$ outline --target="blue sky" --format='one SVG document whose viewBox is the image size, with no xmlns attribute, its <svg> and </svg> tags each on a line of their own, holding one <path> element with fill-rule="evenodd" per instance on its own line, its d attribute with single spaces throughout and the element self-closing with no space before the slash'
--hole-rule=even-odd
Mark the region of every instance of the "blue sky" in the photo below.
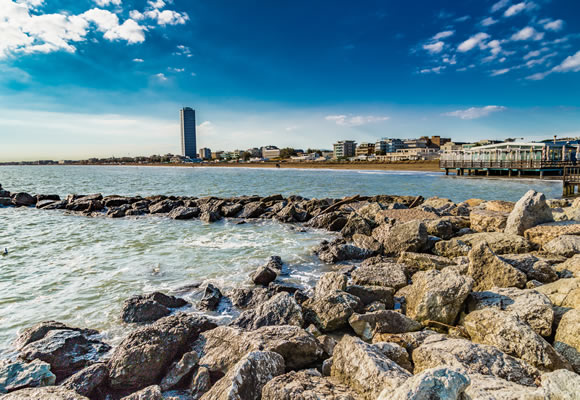
<svg viewBox="0 0 580 400">
<path fill-rule="evenodd" d="M 577 0 L 365 1 L 316 1 L 152 0 L 0 0 L 0 160 L 61 159 L 179 152 L 178 109 L 185 104 L 197 109 L 199 146 L 224 150 L 274 144 L 281 146 L 330 148 L 335 139 L 375 140 L 380 137 L 448 136 L 458 141 L 513 137 L 537 140 L 554 134 L 580 136 L 580 4 Z"/>
</svg>

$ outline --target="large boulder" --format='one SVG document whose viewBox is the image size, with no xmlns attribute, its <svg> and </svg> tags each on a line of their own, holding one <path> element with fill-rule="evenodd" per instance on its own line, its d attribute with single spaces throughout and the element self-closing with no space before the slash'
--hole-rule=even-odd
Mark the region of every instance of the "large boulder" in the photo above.
<svg viewBox="0 0 580 400">
<path fill-rule="evenodd" d="M 407 285 L 407 279 L 404 265 L 390 262 L 385 262 L 369 265 L 363 265 L 357 268 L 351 275 L 353 283 L 359 285 L 366 285 L 388 287 L 398 289 Z"/>
<path fill-rule="evenodd" d="M 408 272 L 411 276 L 414 272 L 435 269 L 440 270 L 449 266 L 455 265 L 454 261 L 446 257 L 423 253 L 403 252 L 398 259 L 397 262 L 405 265 Z"/>
<path fill-rule="evenodd" d="M 382 353 L 375 346 L 368 344 L 357 338 L 346 335 L 340 341 L 334 348 L 332 365 L 331 370 L 331 376 L 337 379 L 357 391 L 362 399 L 369 400 L 377 398 L 383 389 L 394 390 L 406 381 L 411 375 L 410 373 L 398 365 Z"/>
<path fill-rule="evenodd" d="M 509 355 L 493 346 L 474 343 L 465 339 L 448 338 L 443 335 L 431 335 L 426 337 L 422 344 L 412 351 L 412 359 L 415 367 L 414 372 L 416 374 L 428 369 L 443 366 L 454 368 L 461 368 L 467 370 L 470 374 L 474 373 L 488 375 L 530 386 L 533 386 L 539 372 L 536 368 L 524 361 Z"/>
<path fill-rule="evenodd" d="M 12 194 L 11 199 L 12 197 L 12 203 L 16 206 L 33 206 L 35 205 L 37 201 L 36 197 L 24 192 L 18 192 L 20 193 L 16 193 Z"/>
<path fill-rule="evenodd" d="M 389 233 L 382 241 L 384 255 L 398 255 L 404 252 L 422 252 L 427 248 L 428 238 L 427 230 L 425 224 L 419 221 L 411 221 L 407 223 L 397 224 L 390 228 Z"/>
<path fill-rule="evenodd" d="M 229 370 L 225 376 L 218 380 L 211 389 L 202 396 L 200 400 L 258 400 L 262 398 L 262 389 L 264 385 L 275 377 L 284 373 L 285 366 L 283 357 L 277 353 L 269 351 L 253 351 L 244 356 Z"/>
<path fill-rule="evenodd" d="M 381 311 L 370 312 L 363 314 L 353 314 L 348 321 L 350 325 L 358 336 L 369 342 L 377 333 L 402 333 L 416 331 L 422 329 L 422 325 L 418 322 L 398 312 L 390 310 L 383 310 Z"/>
<path fill-rule="evenodd" d="M 190 374 L 199 363 L 199 355 L 194 351 L 183 353 L 180 359 L 172 364 L 163 378 L 160 383 L 159 386 L 161 390 L 169 390 L 179 385 L 181 381 L 183 381 L 186 376 Z"/>
<path fill-rule="evenodd" d="M 465 318 L 464 325 L 473 342 L 494 346 L 508 354 L 519 358 L 544 371 L 551 371 L 562 368 L 571 369 L 570 364 L 547 342 L 528 325 L 517 316 L 498 309 L 487 308 L 469 313 Z"/>
<path fill-rule="evenodd" d="M 481 243 L 473 247 L 469 254 L 469 265 L 468 274 L 473 278 L 474 282 L 473 290 L 480 291 L 490 289 L 494 287 L 516 287 L 521 288 L 525 287 L 527 279 L 526 275 L 499 258 L 486 243 Z"/>
<path fill-rule="evenodd" d="M 346 243 L 343 239 L 338 239 L 331 242 L 323 241 L 314 251 L 322 261 L 329 264 L 333 264 L 341 261 L 354 260 L 361 260 L 369 257 L 373 255 L 373 251 L 355 246 L 355 245 Z"/>
<path fill-rule="evenodd" d="M 293 296 L 288 293 L 282 292 L 277 294 L 265 302 L 252 309 L 247 310 L 241 313 L 237 319 L 232 322 L 232 325 L 249 330 L 254 330 L 263 326 L 278 325 L 294 325 L 300 327 L 305 323 L 302 314 L 302 308 L 297 303 Z"/>
<path fill-rule="evenodd" d="M 577 254 L 580 254 L 580 235 L 562 235 L 547 243 L 543 246 L 543 250 L 548 253 L 555 255 L 567 257 L 571 257 Z"/>
<path fill-rule="evenodd" d="M 262 400 L 355 400 L 356 396 L 349 387 L 323 377 L 318 373 L 311 370 L 291 371 L 283 375 L 278 376 L 267 383 L 262 390 Z"/>
<path fill-rule="evenodd" d="M 554 348 L 568 360 L 576 372 L 580 374 L 580 310 L 572 309 L 564 314 L 558 326 L 554 340 Z"/>
<path fill-rule="evenodd" d="M 549 298 L 553 305 L 557 307 L 574 308 L 580 311 L 580 279 L 576 278 L 570 279 L 561 279 L 549 284 L 543 285 L 535 289 L 539 292 L 544 294 Z"/>
<path fill-rule="evenodd" d="M 0 363 L 0 394 L 25 388 L 32 387 L 38 387 L 55 385 L 56 377 L 51 371 L 48 363 L 39 360 L 35 360 L 29 363 L 18 361 Z"/>
<path fill-rule="evenodd" d="M 168 217 L 174 219 L 178 220 L 182 220 L 191 219 L 200 216 L 200 209 L 196 207 L 191 207 L 179 206 L 169 212 Z"/>
<path fill-rule="evenodd" d="M 475 248 L 479 243 L 487 243 L 492 250 L 497 254 L 519 254 L 528 253 L 533 250 L 533 245 L 526 239 L 518 235 L 510 234 L 506 232 L 503 233 L 499 232 L 484 232 L 480 233 L 474 233 L 460 236 L 460 240 Z"/>
<path fill-rule="evenodd" d="M 470 225 L 472 230 L 476 232 L 503 232 L 506 226 L 508 215 L 507 213 L 495 211 L 483 210 L 473 210 L 470 214 Z"/>
<path fill-rule="evenodd" d="M 104 384 L 108 376 L 108 370 L 105 364 L 101 363 L 94 364 L 78 372 L 64 381 L 61 385 L 82 395 L 88 397 L 100 386 Z"/>
<path fill-rule="evenodd" d="M 450 325 L 453 325 L 460 311 L 465 300 L 473 287 L 474 281 L 470 277 L 461 275 L 451 271 L 447 271 L 442 272 L 435 270 L 429 271 L 422 271 L 413 275 L 413 284 L 405 289 L 406 293 L 405 297 L 407 305 L 407 315 L 412 318 L 420 322 L 435 321 Z"/>
<path fill-rule="evenodd" d="M 523 235 L 526 230 L 540 224 L 553 221 L 552 212 L 546 201 L 544 194 L 531 190 L 530 190 L 515 204 L 514 208 L 509 215 L 506 225 L 505 232 L 509 234 Z"/>
<path fill-rule="evenodd" d="M 505 254 L 499 257 L 499 258 L 525 274 L 526 274 L 528 280 L 536 280 L 543 283 L 549 283 L 558 279 L 558 275 L 547 259 L 530 254 Z"/>
<path fill-rule="evenodd" d="M 557 238 L 563 235 L 580 235 L 580 221 L 564 221 L 560 222 L 555 222 L 538 225 L 525 231 L 524 234 L 525 238 L 534 244 L 540 247 Z"/>
<path fill-rule="evenodd" d="M 394 295 L 395 291 L 394 288 L 372 285 L 368 285 L 364 286 L 360 285 L 350 285 L 346 287 L 345 291 L 354 296 L 358 297 L 364 305 L 367 305 L 376 302 L 384 303 L 386 309 L 392 309 L 394 306 Z"/>
<path fill-rule="evenodd" d="M 170 314 L 172 308 L 177 308 L 182 307 L 188 304 L 188 302 L 180 298 L 169 296 L 159 292 L 155 292 L 147 295 L 137 295 L 125 301 L 123 305 L 122 314 L 123 321 L 130 323 L 152 322 L 157 320 Z"/>
<path fill-rule="evenodd" d="M 534 290 L 528 289 L 522 290 L 515 288 L 494 288 L 489 290 L 471 293 L 467 303 L 469 312 L 486 308 L 495 308 L 506 311 L 517 316 L 528 324 L 534 331 L 542 336 L 547 337 L 551 335 L 552 331 L 552 325 L 554 318 L 554 313 L 550 300 L 544 295 Z"/>
<path fill-rule="evenodd" d="M 29 388 L 18 390 L 2 396 L 2 400 L 44 400 L 89 400 L 89 398 L 61 386 L 46 386 L 48 387 L 34 388 Z"/>
<path fill-rule="evenodd" d="M 340 272 L 327 272 L 322 275 L 316 284 L 314 291 L 314 297 L 319 297 L 333 292 L 337 290 L 341 291 L 345 291 L 347 286 L 347 279 L 346 275 Z"/>
<path fill-rule="evenodd" d="M 157 385 L 152 385 L 133 393 L 120 399 L 121 400 L 164 400 L 164 397 L 159 386 Z"/>
<path fill-rule="evenodd" d="M 251 202 L 245 205 L 239 215 L 240 218 L 257 218 L 263 214 L 266 210 L 265 204 L 260 201 L 254 201 L 256 202 Z"/>
<path fill-rule="evenodd" d="M 360 299 L 348 293 L 340 291 L 335 291 L 309 299 L 302 304 L 306 321 L 312 323 L 322 331 L 333 331 L 341 328 L 347 324 L 350 316 L 362 308 L 362 304 Z"/>
<path fill-rule="evenodd" d="M 576 254 L 564 262 L 557 264 L 553 266 L 556 271 L 561 278 L 569 278 L 573 277 L 576 278 L 580 278 L 580 254 Z"/>
<path fill-rule="evenodd" d="M 121 342 L 112 355 L 108 364 L 109 370 L 109 386 L 114 389 L 140 389 L 159 381 L 173 360 L 185 352 L 187 344 L 196 339 L 200 332 L 214 328 L 215 324 L 211 323 L 204 317 L 181 313 L 163 318 L 148 326 L 140 328 L 132 332 Z"/>
</svg>

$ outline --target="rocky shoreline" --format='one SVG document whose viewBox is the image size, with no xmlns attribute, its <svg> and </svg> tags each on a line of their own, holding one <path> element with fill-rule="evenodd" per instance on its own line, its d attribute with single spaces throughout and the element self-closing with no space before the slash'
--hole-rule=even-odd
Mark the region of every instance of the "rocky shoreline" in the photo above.
<svg viewBox="0 0 580 400">
<path fill-rule="evenodd" d="M 0 207 L 34 207 L 96 217 L 122 218 L 156 214 L 175 219 L 200 219 L 208 224 L 228 217 L 240 222 L 267 219 L 340 233 L 339 238 L 319 245 L 315 251 L 322 262 L 333 265 L 333 271 L 322 275 L 314 288 L 296 288 L 280 279 L 284 261 L 274 255 L 248 278 L 256 286 L 226 290 L 207 284 L 201 300 L 184 313 L 185 299 L 160 293 L 143 294 L 126 300 L 120 319 L 136 327 L 113 349 L 94 331 L 48 321 L 23 330 L 12 345 L 18 358 L 0 361 L 0 391 L 2 399 L 268 399 L 465 399 L 580 399 L 580 200 L 545 199 L 544 195 L 530 190 L 517 203 L 474 199 L 457 204 L 447 199 L 403 196 L 355 196 L 343 199 L 307 199 L 297 196 L 246 196 L 224 199 L 163 196 L 139 197 L 80 195 L 59 196 L 9 192 L 0 188 Z M 240 312 L 238 317 L 226 325 L 203 311 L 219 310 L 226 303 Z"/>
</svg>

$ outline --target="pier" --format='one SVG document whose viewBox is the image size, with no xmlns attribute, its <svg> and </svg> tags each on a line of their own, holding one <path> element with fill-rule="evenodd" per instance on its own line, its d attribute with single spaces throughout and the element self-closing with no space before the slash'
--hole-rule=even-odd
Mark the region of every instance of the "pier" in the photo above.
<svg viewBox="0 0 580 400">
<path fill-rule="evenodd" d="M 563 175 L 563 197 L 572 197 L 580 195 L 580 167 L 565 167 Z"/>
</svg>

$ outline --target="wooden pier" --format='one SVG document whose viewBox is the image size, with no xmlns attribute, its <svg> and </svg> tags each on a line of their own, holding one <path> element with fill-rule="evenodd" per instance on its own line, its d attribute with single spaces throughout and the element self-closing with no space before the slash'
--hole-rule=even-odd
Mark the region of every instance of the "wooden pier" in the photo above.
<svg viewBox="0 0 580 400">
<path fill-rule="evenodd" d="M 563 197 L 572 197 L 580 195 L 580 167 L 565 167 L 563 174 Z"/>
</svg>

